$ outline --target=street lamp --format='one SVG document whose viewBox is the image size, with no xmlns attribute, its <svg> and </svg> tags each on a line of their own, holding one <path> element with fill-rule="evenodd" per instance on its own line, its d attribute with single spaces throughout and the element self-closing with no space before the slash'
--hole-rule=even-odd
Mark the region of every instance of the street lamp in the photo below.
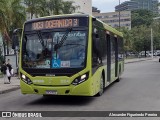
<svg viewBox="0 0 160 120">
<path fill-rule="evenodd" d="M 153 30 L 151 26 L 151 56 L 153 60 Z"/>
<path fill-rule="evenodd" d="M 120 0 L 119 1 L 119 30 L 120 28 Z"/>
</svg>

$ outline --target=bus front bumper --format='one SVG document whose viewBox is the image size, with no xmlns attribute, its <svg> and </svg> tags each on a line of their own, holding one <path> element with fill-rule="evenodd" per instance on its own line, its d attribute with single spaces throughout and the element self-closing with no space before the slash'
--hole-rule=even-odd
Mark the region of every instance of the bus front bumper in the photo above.
<svg viewBox="0 0 160 120">
<path fill-rule="evenodd" d="M 21 80 L 20 82 L 21 90 L 22 94 L 31 94 L 46 95 L 66 95 L 81 96 L 92 96 L 94 95 L 93 88 L 95 88 L 91 85 L 89 85 L 89 81 L 85 81 L 85 82 L 80 84 L 76 86 L 72 85 L 66 86 L 40 86 L 32 84 L 30 85 L 27 84 Z"/>
</svg>

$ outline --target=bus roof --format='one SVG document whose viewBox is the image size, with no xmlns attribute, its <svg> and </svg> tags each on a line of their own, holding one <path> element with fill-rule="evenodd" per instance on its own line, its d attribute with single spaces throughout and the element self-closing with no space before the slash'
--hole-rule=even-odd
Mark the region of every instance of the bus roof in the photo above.
<svg viewBox="0 0 160 120">
<path fill-rule="evenodd" d="M 123 37 L 123 36 L 122 32 L 120 32 L 114 28 L 107 24 L 96 18 L 97 22 L 98 20 L 102 25 L 103 23 L 103 27 L 108 31 L 115 34 L 120 36 Z M 96 17 L 91 16 L 94 18 Z"/>
<path fill-rule="evenodd" d="M 89 15 L 87 14 L 78 13 L 74 14 L 66 14 L 58 15 L 48 16 L 36 18 L 26 21 L 25 23 L 33 22 L 38 21 L 44 20 L 45 18 L 45 20 L 53 18 L 63 18 L 67 17 L 65 18 L 72 17 L 89 17 Z"/>
</svg>

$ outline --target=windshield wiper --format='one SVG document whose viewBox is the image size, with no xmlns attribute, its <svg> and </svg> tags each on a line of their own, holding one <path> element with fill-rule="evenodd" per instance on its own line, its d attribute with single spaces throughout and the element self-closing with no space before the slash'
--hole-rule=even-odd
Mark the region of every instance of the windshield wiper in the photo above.
<svg viewBox="0 0 160 120">
<path fill-rule="evenodd" d="M 68 35 L 72 30 L 72 28 L 68 28 L 62 38 L 59 43 L 57 43 L 54 47 L 54 51 L 56 51 L 60 48 L 61 48 L 68 36 Z"/>
</svg>

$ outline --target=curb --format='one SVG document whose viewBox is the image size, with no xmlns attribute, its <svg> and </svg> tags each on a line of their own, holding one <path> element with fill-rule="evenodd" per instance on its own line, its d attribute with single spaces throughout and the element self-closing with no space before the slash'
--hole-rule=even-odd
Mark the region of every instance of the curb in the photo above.
<svg viewBox="0 0 160 120">
<path fill-rule="evenodd" d="M 124 63 L 127 64 L 132 63 L 145 61 L 149 60 L 153 60 L 151 59 L 148 59 L 144 60 L 140 60 L 128 62 Z"/>
<path fill-rule="evenodd" d="M 16 86 L 16 87 L 9 89 L 0 91 L 0 94 L 4 94 L 7 93 L 20 89 L 20 86 Z"/>
</svg>

